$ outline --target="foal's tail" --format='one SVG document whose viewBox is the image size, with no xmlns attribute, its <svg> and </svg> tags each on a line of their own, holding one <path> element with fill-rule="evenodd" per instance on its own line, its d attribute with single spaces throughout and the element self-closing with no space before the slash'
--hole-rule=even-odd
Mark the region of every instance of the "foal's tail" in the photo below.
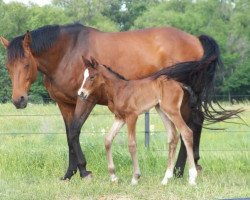
<svg viewBox="0 0 250 200">
<path fill-rule="evenodd" d="M 160 76 L 163 75 L 167 76 L 185 84 L 191 87 L 193 91 L 196 98 L 196 102 L 193 106 L 196 111 L 202 112 L 205 118 L 209 123 L 213 123 L 223 121 L 235 117 L 239 117 L 238 114 L 242 112 L 242 109 L 232 110 L 226 110 L 223 108 L 221 106 L 215 98 L 214 83 L 215 76 L 218 68 L 223 66 L 220 56 L 220 52 L 219 47 L 217 43 L 214 39 L 210 37 L 202 34 L 199 38 L 204 50 L 204 54 L 201 60 L 197 61 L 184 62 L 176 64 L 170 67 L 162 69 L 151 76 L 152 79 L 155 79 Z M 212 104 L 212 101 L 218 105 L 218 109 L 214 108 Z"/>
</svg>

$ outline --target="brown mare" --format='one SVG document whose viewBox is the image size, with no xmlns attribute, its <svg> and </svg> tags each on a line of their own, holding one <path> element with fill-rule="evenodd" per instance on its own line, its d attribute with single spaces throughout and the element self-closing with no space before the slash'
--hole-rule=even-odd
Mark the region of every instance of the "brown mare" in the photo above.
<svg viewBox="0 0 250 200">
<path fill-rule="evenodd" d="M 111 148 L 113 140 L 125 123 L 127 124 L 128 134 L 128 145 L 132 160 L 133 168 L 133 175 L 131 183 L 133 185 L 137 184 L 140 176 L 140 171 L 137 157 L 136 142 L 136 123 L 139 115 L 152 108 L 155 107 L 162 119 L 165 127 L 168 131 L 169 153 L 168 157 L 169 159 L 166 171 L 162 184 L 167 184 L 169 178 L 173 178 L 174 164 L 174 160 L 176 148 L 179 138 L 177 135 L 176 128 L 180 131 L 183 140 L 187 150 L 188 160 L 190 165 L 189 176 L 189 183 L 194 186 L 197 173 L 193 153 L 193 135 L 192 131 L 187 125 L 181 115 L 181 106 L 183 103 L 185 86 L 177 81 L 168 78 L 164 73 L 167 68 L 163 69 L 157 73 L 143 79 L 128 81 L 120 75 L 104 65 L 99 64 L 95 59 L 91 58 L 91 63 L 88 59 L 83 58 L 85 64 L 84 79 L 77 94 L 85 100 L 94 92 L 101 89 L 105 91 L 108 97 L 108 107 L 115 116 L 114 122 L 110 131 L 105 138 L 105 145 L 108 163 L 108 168 L 112 182 L 117 181 L 118 179 L 115 174 L 115 168 L 113 160 Z"/>
<path fill-rule="evenodd" d="M 88 57 L 93 56 L 100 62 L 109 65 L 116 71 L 129 79 L 136 79 L 145 77 L 163 68 L 178 62 L 196 61 L 202 64 L 213 54 L 217 54 L 218 59 L 210 63 L 209 70 L 198 71 L 197 76 L 205 80 L 193 84 L 193 88 L 194 92 L 197 97 L 197 103 L 191 107 L 188 105 L 183 105 L 182 114 L 189 127 L 194 131 L 194 157 L 196 164 L 199 158 L 199 144 L 203 118 L 204 118 L 200 108 L 204 107 L 205 118 L 217 121 L 232 116 L 222 113 L 211 113 L 208 109 L 210 107 L 209 101 L 211 96 L 206 88 L 213 88 L 213 80 L 215 73 L 215 68 L 220 64 L 219 59 L 219 53 L 210 47 L 217 47 L 217 43 L 206 36 L 200 37 L 196 37 L 175 28 L 156 28 L 116 33 L 108 33 L 78 24 L 62 25 L 58 25 L 42 27 L 15 38 L 10 41 L 0 36 L 1 42 L 7 50 L 7 59 L 6 64 L 12 83 L 12 100 L 16 108 L 25 108 L 28 100 L 28 92 L 31 85 L 36 79 L 38 70 L 44 75 L 44 83 L 52 99 L 56 101 L 62 114 L 65 123 L 69 152 L 69 165 L 63 179 L 70 179 L 76 172 L 79 169 L 81 177 L 85 177 L 92 173 L 86 170 L 86 161 L 81 149 L 79 141 L 80 130 L 93 108 L 96 104 L 107 105 L 108 101 L 107 96 L 103 90 L 96 91 L 89 99 L 89 101 L 83 101 L 77 97 L 77 93 L 82 81 L 82 56 Z M 180 170 L 182 175 L 186 160 L 186 152 L 184 144 L 182 143 L 178 160 L 176 165 Z M 181 79 L 185 79 L 185 71 L 174 71 L 171 75 Z"/>
</svg>

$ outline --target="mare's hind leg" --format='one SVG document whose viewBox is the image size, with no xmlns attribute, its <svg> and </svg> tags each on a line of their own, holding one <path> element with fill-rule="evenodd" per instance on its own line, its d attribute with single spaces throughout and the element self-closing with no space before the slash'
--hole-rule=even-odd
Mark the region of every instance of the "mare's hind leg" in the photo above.
<svg viewBox="0 0 250 200">
<path fill-rule="evenodd" d="M 132 176 L 131 184 L 134 185 L 138 184 L 138 180 L 139 180 L 141 174 L 140 172 L 137 155 L 136 144 L 136 124 L 138 116 L 136 115 L 131 115 L 133 116 L 129 116 L 126 120 L 128 131 L 128 143 L 129 151 L 131 155 L 133 167 L 133 178 Z"/>
<path fill-rule="evenodd" d="M 194 158 L 196 166 L 196 168 L 199 172 L 200 171 L 202 170 L 202 166 L 198 164 L 198 160 L 200 159 L 199 150 L 201 134 L 202 129 L 202 125 L 204 121 L 204 116 L 202 112 L 201 111 L 197 111 L 196 115 L 197 119 L 198 120 L 196 120 L 198 124 L 195 124 L 194 127 L 195 132 L 194 137 L 194 148 L 193 146 L 194 154 Z"/>
<path fill-rule="evenodd" d="M 174 161 L 176 149 L 176 147 L 178 143 L 179 137 L 177 133 L 176 129 L 174 125 L 164 113 L 160 110 L 159 106 L 157 106 L 155 107 L 163 122 L 166 130 L 167 130 L 168 134 L 169 151 L 168 156 L 168 165 L 166 170 L 165 175 L 161 183 L 165 186 L 168 182 L 168 178 L 169 179 L 173 177 L 174 165 Z"/>
<path fill-rule="evenodd" d="M 105 138 L 105 145 L 107 157 L 108 163 L 108 168 L 110 175 L 112 183 L 113 182 L 119 181 L 115 174 L 115 168 L 113 160 L 111 147 L 112 145 L 113 140 L 117 134 L 124 124 L 125 123 L 124 121 L 119 119 L 115 119 L 115 120 L 108 134 Z"/>
<path fill-rule="evenodd" d="M 160 106 L 161 110 L 167 115 L 169 116 L 170 120 L 174 123 L 177 128 L 181 133 L 181 135 L 187 150 L 187 154 L 190 167 L 189 172 L 189 181 L 190 185 L 196 185 L 195 180 L 197 176 L 197 171 L 195 166 L 193 150 L 193 133 L 192 131 L 187 125 L 183 119 L 180 112 L 180 110 L 176 105 L 176 109 L 174 106 L 174 103 L 173 105 L 166 107 L 168 106 L 162 105 Z"/>
</svg>

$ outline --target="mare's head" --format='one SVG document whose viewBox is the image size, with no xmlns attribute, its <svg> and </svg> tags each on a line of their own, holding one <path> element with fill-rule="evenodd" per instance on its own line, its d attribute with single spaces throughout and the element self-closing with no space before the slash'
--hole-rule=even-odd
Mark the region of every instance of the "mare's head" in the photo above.
<svg viewBox="0 0 250 200">
<path fill-rule="evenodd" d="M 32 83 L 36 80 L 37 74 L 37 63 L 35 59 L 32 54 L 30 46 L 31 42 L 31 35 L 29 31 L 23 36 L 20 36 L 14 39 L 10 42 L 6 39 L 0 36 L 0 40 L 3 45 L 7 50 L 7 57 L 6 66 L 10 77 L 12 82 L 12 101 L 16 108 L 24 108 L 27 106 L 28 96 L 28 92 Z"/>
<path fill-rule="evenodd" d="M 91 60 L 85 59 L 83 56 L 83 61 L 85 66 L 83 81 L 80 88 L 79 87 L 78 94 L 79 96 L 84 99 L 87 99 L 90 94 L 92 93 L 102 85 L 104 84 L 104 79 L 102 75 L 101 68 L 101 67 L 105 67 L 101 65 L 93 58 L 89 59 Z"/>
</svg>

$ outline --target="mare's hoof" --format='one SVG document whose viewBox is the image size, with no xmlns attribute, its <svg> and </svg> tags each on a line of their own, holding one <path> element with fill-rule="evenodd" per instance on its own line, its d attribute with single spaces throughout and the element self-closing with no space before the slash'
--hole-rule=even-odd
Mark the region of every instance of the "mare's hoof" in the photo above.
<svg viewBox="0 0 250 200">
<path fill-rule="evenodd" d="M 85 180 L 88 181 L 91 181 L 93 177 L 92 172 L 91 171 L 87 171 L 85 172 L 80 176 Z"/>
<path fill-rule="evenodd" d="M 64 176 L 65 177 L 61 177 L 60 180 L 65 181 L 70 181 L 71 177 L 75 175 L 77 171 L 78 170 L 68 170 Z"/>
<path fill-rule="evenodd" d="M 202 166 L 198 164 L 197 163 L 196 168 L 197 172 L 202 172 Z"/>
<path fill-rule="evenodd" d="M 65 182 L 69 182 L 70 180 L 70 178 L 63 176 L 65 177 L 61 177 L 60 180 Z"/>
<path fill-rule="evenodd" d="M 182 170 L 180 169 L 182 168 L 175 168 L 174 171 L 174 176 L 177 178 L 183 178 L 184 171 Z"/>
</svg>

